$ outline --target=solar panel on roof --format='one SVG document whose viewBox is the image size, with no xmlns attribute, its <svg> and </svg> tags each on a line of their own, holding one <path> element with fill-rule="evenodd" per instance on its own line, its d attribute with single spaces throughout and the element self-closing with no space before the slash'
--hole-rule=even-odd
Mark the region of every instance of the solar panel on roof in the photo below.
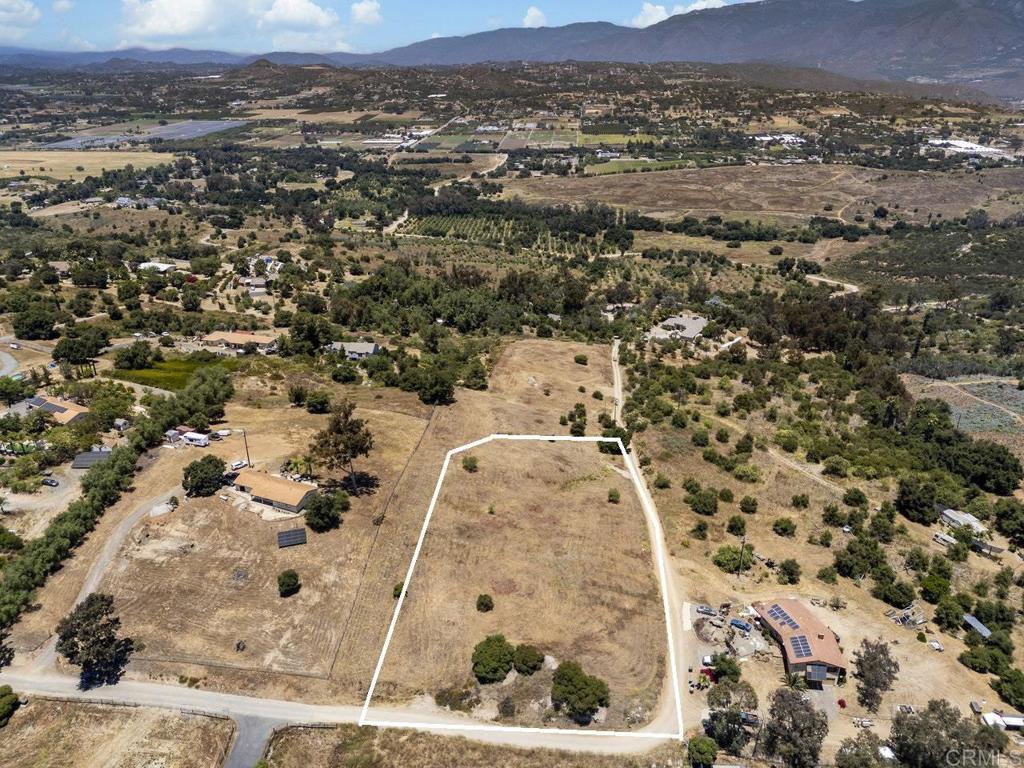
<svg viewBox="0 0 1024 768">
<path fill-rule="evenodd" d="M 780 605 L 776 604 L 768 610 L 768 616 L 777 621 L 780 625 L 784 625 L 791 629 L 799 629 L 799 625 Z"/>
<path fill-rule="evenodd" d="M 809 657 L 812 655 L 809 643 L 806 636 L 801 635 L 790 638 L 790 643 L 793 650 L 795 658 L 799 659 Z"/>
<path fill-rule="evenodd" d="M 289 530 L 278 532 L 277 537 L 277 541 L 279 548 L 284 548 L 293 546 L 307 544 L 306 528 L 297 528 Z"/>
</svg>

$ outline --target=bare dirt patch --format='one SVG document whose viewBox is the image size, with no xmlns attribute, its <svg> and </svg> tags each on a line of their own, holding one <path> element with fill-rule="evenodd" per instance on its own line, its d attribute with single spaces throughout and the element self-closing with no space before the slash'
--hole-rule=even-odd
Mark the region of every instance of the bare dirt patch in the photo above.
<svg viewBox="0 0 1024 768">
<path fill-rule="evenodd" d="M 613 471 L 623 464 L 621 458 L 600 453 L 594 444 L 494 441 L 469 452 L 479 463 L 478 471 L 468 472 L 457 460 L 450 465 L 384 666 L 374 702 L 406 698 L 464 684 L 471 675 L 473 646 L 488 635 L 502 633 L 514 644 L 527 643 L 560 661 L 579 661 L 586 671 L 608 681 L 612 702 L 604 727 L 621 728 L 645 722 L 657 699 L 665 667 L 666 632 L 657 579 L 644 518 L 632 482 Z M 508 696 L 517 702 L 517 715 L 502 722 L 526 725 L 544 725 L 551 675 L 539 672 L 540 685 L 530 678 L 483 688 L 483 696 L 498 699 Z M 479 594 L 493 595 L 494 610 L 484 613 L 474 607 Z M 619 491 L 621 503 L 608 503 L 609 488 Z"/>
<path fill-rule="evenodd" d="M 162 768 L 207 768 L 212 765 L 220 765 L 229 747 L 234 727 L 230 720 L 193 715 L 175 714 L 155 709 L 115 707 L 32 699 L 29 704 L 17 711 L 3 732 L 3 765 L 12 766 L 98 768 L 138 768 L 142 766 L 158 766 Z"/>
</svg>

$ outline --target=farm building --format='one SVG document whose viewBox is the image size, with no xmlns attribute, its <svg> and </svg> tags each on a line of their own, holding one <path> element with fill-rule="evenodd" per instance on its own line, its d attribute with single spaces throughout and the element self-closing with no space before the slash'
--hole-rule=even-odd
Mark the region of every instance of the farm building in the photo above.
<svg viewBox="0 0 1024 768">
<path fill-rule="evenodd" d="M 219 331 L 210 334 L 203 338 L 203 344 L 211 346 L 222 346 L 237 350 L 241 350 L 250 344 L 255 344 L 258 351 L 265 353 L 273 351 L 277 344 L 277 338 L 273 336 L 237 331 Z"/>
<path fill-rule="evenodd" d="M 846 675 L 846 666 L 838 636 L 797 600 L 783 599 L 772 602 L 754 603 L 752 607 L 780 645 L 788 674 L 803 674 L 810 685 L 819 686 L 829 680 L 843 680 Z"/>
<path fill-rule="evenodd" d="M 301 512 L 317 490 L 316 486 L 298 482 L 248 469 L 240 472 L 233 483 L 236 489 L 251 496 L 253 501 L 287 512 L 297 513 Z"/>
<path fill-rule="evenodd" d="M 39 409 L 51 414 L 55 422 L 60 425 L 65 426 L 79 422 L 89 413 L 89 409 L 72 402 L 46 396 L 34 396 L 24 401 L 28 411 Z"/>
<path fill-rule="evenodd" d="M 982 536 L 986 535 L 988 531 L 978 518 L 971 514 L 952 509 L 945 509 L 940 513 L 941 521 L 948 527 L 955 528 L 965 526 L 970 527 L 976 535 Z"/>
<path fill-rule="evenodd" d="M 342 352 L 348 361 L 358 361 L 379 353 L 382 348 L 374 342 L 333 342 L 330 346 L 331 352 Z"/>
</svg>

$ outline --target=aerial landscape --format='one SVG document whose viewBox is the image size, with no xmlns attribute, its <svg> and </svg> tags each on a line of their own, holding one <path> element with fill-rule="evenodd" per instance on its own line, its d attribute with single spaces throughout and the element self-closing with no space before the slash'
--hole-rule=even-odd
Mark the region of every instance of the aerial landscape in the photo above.
<svg viewBox="0 0 1024 768">
<path fill-rule="evenodd" d="M 725 766 L 949 768 L 1020 765 L 1024 751 L 1024 1 L 1012 0 L 794 0 L 525 4 L 395 0 L 0 0 L 0 768 L 667 768 Z"/>
</svg>

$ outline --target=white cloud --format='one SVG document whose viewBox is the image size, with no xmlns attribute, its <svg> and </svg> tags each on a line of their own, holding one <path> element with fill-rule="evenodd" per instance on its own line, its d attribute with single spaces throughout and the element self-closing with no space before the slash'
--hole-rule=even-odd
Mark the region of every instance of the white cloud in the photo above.
<svg viewBox="0 0 1024 768">
<path fill-rule="evenodd" d="M 724 7 L 727 3 L 723 0 L 696 0 L 686 5 L 675 5 L 673 9 L 672 15 L 689 13 L 695 11 Z"/>
<path fill-rule="evenodd" d="M 351 19 L 354 24 L 368 25 L 375 25 L 380 24 L 384 21 L 381 9 L 381 3 L 377 0 L 360 0 L 351 4 Z"/>
<path fill-rule="evenodd" d="M 98 50 L 98 47 L 90 41 L 75 34 L 69 29 L 65 28 L 60 31 L 59 36 L 68 48 L 72 50 L 85 51 L 93 51 Z"/>
<path fill-rule="evenodd" d="M 75 4 L 73 0 L 53 0 L 52 7 L 54 13 L 66 13 L 72 10 Z"/>
<path fill-rule="evenodd" d="M 643 28 L 662 21 L 669 18 L 669 14 L 664 5 L 656 4 L 644 1 L 640 11 L 631 21 L 631 26 Z"/>
<path fill-rule="evenodd" d="M 337 24 L 339 16 L 332 10 L 326 9 L 311 0 L 274 0 L 273 5 L 260 17 L 259 24 L 294 29 L 321 29 Z"/>
<path fill-rule="evenodd" d="M 535 6 L 530 6 L 527 10 L 523 20 L 523 26 L 529 28 L 543 27 L 548 23 L 544 12 Z"/>
<path fill-rule="evenodd" d="M 285 30 L 273 36 L 271 43 L 275 50 L 281 50 L 307 52 L 346 52 L 351 51 L 351 45 L 332 28 L 322 31 Z"/>
<path fill-rule="evenodd" d="M 124 36 L 138 40 L 170 38 L 216 31 L 226 22 L 226 4 L 213 0 L 122 0 L 123 16 L 121 31 Z"/>
<path fill-rule="evenodd" d="M 30 0 L 0 0 L 0 40 L 18 40 L 41 19 L 41 13 L 36 5 Z"/>
</svg>

